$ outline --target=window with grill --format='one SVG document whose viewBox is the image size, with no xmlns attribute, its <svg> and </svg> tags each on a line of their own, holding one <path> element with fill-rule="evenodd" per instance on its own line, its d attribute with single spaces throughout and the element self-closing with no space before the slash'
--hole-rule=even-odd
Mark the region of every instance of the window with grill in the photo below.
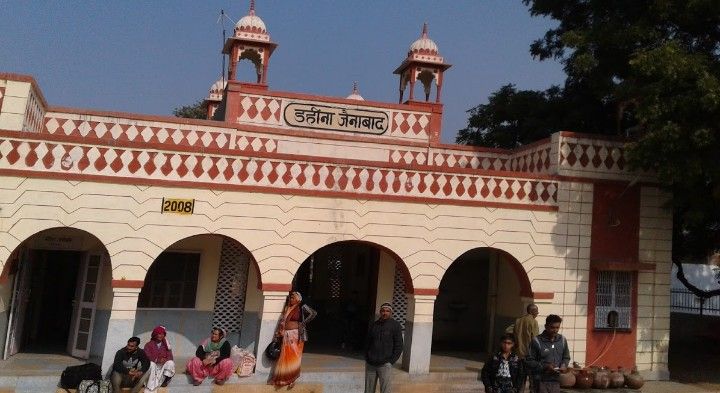
<svg viewBox="0 0 720 393">
<path fill-rule="evenodd" d="M 169 252 L 163 252 L 151 266 L 139 296 L 138 307 L 143 308 L 195 308 L 200 253 Z"/>
<path fill-rule="evenodd" d="M 616 271 L 602 271 L 597 274 L 595 318 L 595 328 L 608 328 L 608 314 L 612 311 L 618 312 L 618 329 L 630 329 L 631 325 L 632 295 L 632 272 Z"/>
</svg>

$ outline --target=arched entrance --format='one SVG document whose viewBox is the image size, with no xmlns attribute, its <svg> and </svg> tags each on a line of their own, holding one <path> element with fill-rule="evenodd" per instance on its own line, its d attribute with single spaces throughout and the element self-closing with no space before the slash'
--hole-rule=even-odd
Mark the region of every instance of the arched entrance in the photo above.
<svg viewBox="0 0 720 393">
<path fill-rule="evenodd" d="M 257 336 L 262 297 L 259 287 L 259 274 L 254 258 L 248 250 L 237 241 L 229 237 L 215 234 L 203 234 L 185 238 L 174 243 L 162 252 L 154 261 L 148 270 L 139 296 L 134 330 L 144 343 L 149 340 L 152 329 L 160 323 L 168 328 L 168 339 L 172 342 L 175 357 L 193 357 L 198 343 L 208 336 L 211 327 L 216 326 L 226 330 L 232 345 L 254 349 Z"/>
<path fill-rule="evenodd" d="M 409 274 L 403 262 L 392 251 L 372 243 L 356 241 L 344 241 L 331 244 L 316 251 L 300 266 L 293 282 L 293 288 L 301 292 L 304 301 L 317 311 L 318 315 L 309 328 L 311 338 L 305 346 L 305 351 L 309 353 L 337 354 L 344 356 L 357 357 L 361 356 L 368 325 L 376 316 L 377 309 L 383 302 L 392 302 L 394 311 L 393 317 L 404 325 L 408 300 L 406 294 L 412 290 Z"/>
<path fill-rule="evenodd" d="M 434 354 L 450 356 L 474 360 L 484 360 L 484 356 L 494 348 L 496 339 L 515 319 L 523 314 L 524 304 L 532 295 L 529 281 L 523 268 L 517 260 L 504 251 L 488 248 L 477 248 L 466 252 L 453 262 L 442 278 L 434 308 L 432 349 Z"/>
<path fill-rule="evenodd" d="M 99 336 L 101 328 L 95 328 L 107 323 L 97 312 L 98 307 L 109 306 L 112 302 L 111 277 L 111 265 L 105 246 L 93 234 L 69 226 L 44 230 L 33 235 L 21 243 L 12 253 L 2 272 L 3 284 L 8 290 L 2 291 L 0 303 L 9 304 L 7 315 L 8 324 L 2 328 L 3 359 L 21 352 L 36 353 L 66 353 L 79 358 L 101 357 L 104 340 Z"/>
</svg>

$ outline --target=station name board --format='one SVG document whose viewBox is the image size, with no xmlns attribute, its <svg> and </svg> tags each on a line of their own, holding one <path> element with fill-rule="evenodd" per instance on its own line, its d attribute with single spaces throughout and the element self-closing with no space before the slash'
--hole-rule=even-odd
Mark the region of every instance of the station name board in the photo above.
<svg viewBox="0 0 720 393">
<path fill-rule="evenodd" d="M 357 133 L 381 135 L 387 131 L 389 126 L 389 117 L 386 112 L 344 107 L 299 103 L 290 103 L 285 106 L 284 115 L 285 121 L 287 125 L 295 127 Z"/>
</svg>

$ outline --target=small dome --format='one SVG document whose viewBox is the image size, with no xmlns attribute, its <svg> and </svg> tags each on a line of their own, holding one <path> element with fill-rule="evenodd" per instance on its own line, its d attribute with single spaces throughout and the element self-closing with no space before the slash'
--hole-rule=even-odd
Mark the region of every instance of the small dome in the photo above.
<svg viewBox="0 0 720 393">
<path fill-rule="evenodd" d="M 259 41 L 271 41 L 265 24 L 260 17 L 255 14 L 255 4 L 254 0 L 251 0 L 249 14 L 243 17 L 236 23 L 234 30 L 236 39 L 237 38 Z"/>
<path fill-rule="evenodd" d="M 412 43 L 409 49 L 409 55 L 413 53 L 419 53 L 437 55 L 439 54 L 439 50 L 437 44 L 432 40 L 428 36 L 428 28 L 427 23 L 424 23 L 423 29 L 421 37 Z"/>
<path fill-rule="evenodd" d="M 220 78 L 210 87 L 209 92 L 208 100 L 221 101 L 228 81 L 223 78 Z"/>
<path fill-rule="evenodd" d="M 364 99 L 359 93 L 358 89 L 357 82 L 354 82 L 353 87 L 353 89 L 350 95 L 345 98 L 348 99 L 361 101 L 364 101 Z"/>
<path fill-rule="evenodd" d="M 238 21 L 235 26 L 236 30 L 259 33 L 267 33 L 266 27 L 264 23 L 260 17 L 256 16 L 254 12 L 250 15 L 245 16 Z"/>
</svg>

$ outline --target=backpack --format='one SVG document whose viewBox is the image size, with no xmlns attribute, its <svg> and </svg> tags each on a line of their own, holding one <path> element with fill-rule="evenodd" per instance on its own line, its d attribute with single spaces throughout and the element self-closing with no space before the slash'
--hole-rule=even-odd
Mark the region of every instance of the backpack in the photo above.
<svg viewBox="0 0 720 393">
<path fill-rule="evenodd" d="M 87 363 L 82 365 L 72 366 L 67 367 L 62 373 L 60 380 L 60 387 L 66 389 L 77 389 L 83 380 L 102 380 L 101 366 L 93 363 Z"/>
<path fill-rule="evenodd" d="M 109 380 L 83 380 L 79 385 L 77 393 L 111 393 L 112 389 L 111 384 Z"/>
</svg>

